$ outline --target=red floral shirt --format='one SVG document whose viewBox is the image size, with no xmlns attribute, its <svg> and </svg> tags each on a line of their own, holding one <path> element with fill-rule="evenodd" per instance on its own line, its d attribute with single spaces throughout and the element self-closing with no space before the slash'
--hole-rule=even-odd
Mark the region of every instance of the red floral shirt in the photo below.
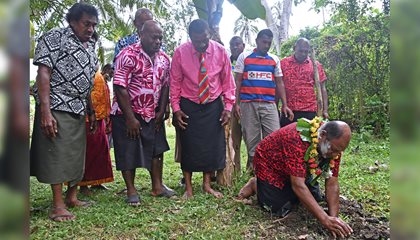
<svg viewBox="0 0 420 240">
<path fill-rule="evenodd" d="M 127 89 L 130 99 L 132 108 L 135 113 L 140 114 L 143 119 L 148 122 L 155 117 L 155 111 L 158 106 L 162 87 L 164 86 L 168 86 L 170 76 L 169 72 L 170 68 L 170 58 L 161 50 L 156 55 L 153 63 L 150 58 L 143 50 L 140 43 L 129 46 L 123 49 L 118 55 L 114 64 L 115 69 L 114 74 L 113 84 L 121 86 Z M 122 114 L 122 112 L 119 108 L 115 93 L 114 96 L 111 114 Z"/>
<path fill-rule="evenodd" d="M 308 57 L 301 65 L 295 60 L 294 55 L 281 59 L 280 63 L 283 74 L 283 80 L 285 87 L 288 107 L 293 111 L 302 111 L 317 112 L 317 105 L 315 92 L 314 87 L 315 82 L 314 75 L 313 65 L 312 61 Z M 317 62 L 318 69 L 320 81 L 321 83 L 327 79 L 324 70 L 321 64 Z"/>
<path fill-rule="evenodd" d="M 290 176 L 306 178 L 306 164 L 304 157 L 306 151 L 310 144 L 301 140 L 300 134 L 296 129 L 296 122 L 284 127 L 272 133 L 261 141 L 257 147 L 254 158 L 255 175 L 261 180 L 263 180 L 276 187 L 282 189 L 286 181 L 290 180 Z M 338 177 L 340 158 L 335 161 L 335 166 L 332 171 L 334 177 Z"/>
</svg>

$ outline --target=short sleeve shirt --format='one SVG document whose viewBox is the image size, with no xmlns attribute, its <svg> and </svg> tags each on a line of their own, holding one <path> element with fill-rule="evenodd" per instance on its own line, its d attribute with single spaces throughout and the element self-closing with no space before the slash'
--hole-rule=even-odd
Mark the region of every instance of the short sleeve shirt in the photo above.
<svg viewBox="0 0 420 240">
<path fill-rule="evenodd" d="M 154 118 L 156 109 L 158 106 L 162 87 L 169 85 L 170 58 L 161 50 L 156 55 L 153 63 L 151 59 L 143 50 L 140 43 L 137 43 L 123 49 L 115 61 L 115 66 L 113 84 L 126 88 L 128 92 L 133 111 L 138 114 L 147 122 Z M 121 108 L 119 108 L 116 96 L 114 96 L 112 107 L 111 114 L 122 114 Z"/>
<path fill-rule="evenodd" d="M 116 44 L 114 51 L 114 64 L 118 54 L 125 48 L 140 41 L 140 39 L 137 33 L 133 33 L 133 34 L 126 36 L 120 39 Z"/>
<path fill-rule="evenodd" d="M 312 61 L 308 58 L 302 63 L 298 63 L 293 55 L 288 57 L 281 60 L 281 67 L 283 74 L 283 80 L 285 88 L 288 107 L 293 111 L 302 111 L 317 112 L 317 104 L 314 86 L 315 82 L 314 74 L 314 70 Z M 321 64 L 317 62 L 318 69 L 320 82 L 324 82 L 327 78 L 323 68 Z"/>
<path fill-rule="evenodd" d="M 276 96 L 276 84 L 275 77 L 282 77 L 282 72 L 280 66 L 280 62 L 277 56 L 268 53 L 264 55 L 260 55 L 255 48 L 252 52 L 244 52 L 240 54 L 236 63 L 234 71 L 238 73 L 243 73 L 243 76 L 241 80 L 240 91 L 240 102 L 247 102 L 260 101 L 269 102 L 275 102 Z"/>
<path fill-rule="evenodd" d="M 233 67 L 234 72 L 243 73 L 246 71 L 246 65 L 252 65 L 252 60 L 253 58 L 261 61 L 259 65 L 264 65 L 264 63 L 269 61 L 271 60 L 275 62 L 274 72 L 273 72 L 275 77 L 280 77 L 284 74 L 282 74 L 282 70 L 280 67 L 280 61 L 277 56 L 274 55 L 270 53 L 268 53 L 264 56 L 259 56 L 256 52 L 256 48 L 255 50 L 248 52 L 244 52 L 239 55 L 234 67 L 234 69 Z M 248 63 L 247 61 L 248 58 Z"/>
<path fill-rule="evenodd" d="M 285 184 L 285 182 L 290 180 L 290 176 L 293 176 L 305 178 L 307 175 L 307 169 L 304 157 L 306 151 L 309 146 L 309 142 L 303 142 L 300 137 L 300 133 L 296 129 L 296 122 L 284 127 L 272 133 L 261 141 L 257 147 L 254 158 L 254 163 L 255 173 L 258 178 L 265 181 L 278 188 L 282 189 Z M 338 177 L 340 158 L 335 161 L 335 166 L 332 171 L 334 177 Z"/>
<path fill-rule="evenodd" d="M 44 65 L 52 69 L 50 84 L 50 109 L 55 110 L 64 111 L 83 115 L 86 109 L 87 99 L 93 85 L 93 80 L 98 60 L 95 53 L 95 42 L 91 40 L 87 42 L 87 47 L 86 49 L 69 26 L 65 28 L 51 30 L 43 35 L 39 40 L 36 48 L 33 63 L 35 65 Z M 34 91 L 34 95 L 37 102 L 39 104 L 38 86 L 35 82 Z"/>
</svg>

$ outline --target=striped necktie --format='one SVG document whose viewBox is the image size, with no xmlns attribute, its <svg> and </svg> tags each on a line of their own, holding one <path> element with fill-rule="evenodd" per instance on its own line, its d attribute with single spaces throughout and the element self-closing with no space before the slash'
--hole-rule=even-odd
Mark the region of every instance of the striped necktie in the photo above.
<svg viewBox="0 0 420 240">
<path fill-rule="evenodd" d="M 208 79 L 207 70 L 204 57 L 203 54 L 200 53 L 199 57 L 200 61 L 199 78 L 199 98 L 200 104 L 206 104 L 208 101 L 210 96 L 209 91 L 209 86 Z"/>
</svg>

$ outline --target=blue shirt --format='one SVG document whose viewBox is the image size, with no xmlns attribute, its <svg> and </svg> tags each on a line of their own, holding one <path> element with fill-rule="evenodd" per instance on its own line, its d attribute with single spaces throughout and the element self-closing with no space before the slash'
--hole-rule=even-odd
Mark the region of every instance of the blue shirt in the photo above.
<svg viewBox="0 0 420 240">
<path fill-rule="evenodd" d="M 120 51 L 128 46 L 138 42 L 140 39 L 140 38 L 137 33 L 133 33 L 133 34 L 126 36 L 120 39 L 116 44 L 114 52 L 114 58 L 113 62 L 115 63 L 116 56 L 118 55 Z"/>
</svg>

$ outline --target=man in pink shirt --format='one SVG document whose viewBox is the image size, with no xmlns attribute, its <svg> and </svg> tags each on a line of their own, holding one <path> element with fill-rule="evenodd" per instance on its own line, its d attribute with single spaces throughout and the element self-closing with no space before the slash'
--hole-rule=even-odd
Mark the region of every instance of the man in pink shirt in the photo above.
<svg viewBox="0 0 420 240">
<path fill-rule="evenodd" d="M 157 22 L 150 20 L 145 22 L 141 34 L 141 41 L 123 49 L 116 59 L 115 66 L 114 83 L 115 97 L 112 107 L 111 114 L 113 114 L 112 125 L 116 164 L 116 168 L 121 171 L 127 188 L 127 197 L 126 201 L 129 205 L 136 206 L 141 202 L 134 184 L 136 168 L 141 167 L 148 169 L 152 180 L 152 196 L 158 196 L 171 197 L 176 193 L 165 186 L 162 181 L 163 153 L 169 149 L 163 125 L 163 119 L 166 106 L 168 102 L 168 91 L 170 59 L 161 49 L 163 33 Z"/>
<path fill-rule="evenodd" d="M 179 130 L 182 149 L 181 154 L 181 166 L 185 180 L 186 188 L 184 197 L 189 198 L 193 196 L 191 181 L 192 172 L 203 172 L 203 190 L 219 198 L 223 197 L 222 193 L 212 189 L 210 184 L 212 173 L 225 167 L 226 149 L 224 127 L 230 120 L 232 107 L 235 99 L 235 85 L 231 70 L 231 64 L 227 53 L 223 46 L 209 39 L 209 26 L 205 21 L 198 19 L 191 22 L 189 26 L 189 36 L 191 41 L 183 44 L 176 49 L 172 60 L 170 90 L 170 100 L 174 115 L 174 121 Z"/>
</svg>

